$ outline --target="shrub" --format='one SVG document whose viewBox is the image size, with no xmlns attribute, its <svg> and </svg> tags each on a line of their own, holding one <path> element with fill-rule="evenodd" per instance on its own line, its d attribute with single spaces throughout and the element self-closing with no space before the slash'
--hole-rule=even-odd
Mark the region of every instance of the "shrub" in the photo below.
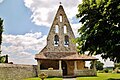
<svg viewBox="0 0 120 80">
<path fill-rule="evenodd" d="M 42 79 L 43 80 L 49 76 L 45 73 L 41 73 L 41 75 L 40 73 L 38 77 Z"/>
<path fill-rule="evenodd" d="M 108 69 L 104 69 L 104 72 L 107 73 L 110 71 Z"/>
</svg>

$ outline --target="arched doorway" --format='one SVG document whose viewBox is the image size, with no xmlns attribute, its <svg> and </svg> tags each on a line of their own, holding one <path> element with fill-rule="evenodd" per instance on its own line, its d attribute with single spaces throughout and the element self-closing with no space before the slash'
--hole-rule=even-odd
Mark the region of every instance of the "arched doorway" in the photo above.
<svg viewBox="0 0 120 80">
<path fill-rule="evenodd" d="M 62 61 L 62 64 L 63 76 L 67 75 L 67 65 L 65 61 Z"/>
</svg>

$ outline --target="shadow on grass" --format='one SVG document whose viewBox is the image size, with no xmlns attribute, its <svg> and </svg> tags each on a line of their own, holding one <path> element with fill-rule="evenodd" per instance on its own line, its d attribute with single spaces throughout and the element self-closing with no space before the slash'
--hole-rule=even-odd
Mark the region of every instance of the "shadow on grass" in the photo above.
<svg viewBox="0 0 120 80">
<path fill-rule="evenodd" d="M 60 76 L 56 77 L 54 76 L 50 76 L 46 78 L 63 78 Z"/>
<path fill-rule="evenodd" d="M 120 80 L 120 77 L 119 79 L 111 78 L 107 79 L 110 80 Z"/>
</svg>

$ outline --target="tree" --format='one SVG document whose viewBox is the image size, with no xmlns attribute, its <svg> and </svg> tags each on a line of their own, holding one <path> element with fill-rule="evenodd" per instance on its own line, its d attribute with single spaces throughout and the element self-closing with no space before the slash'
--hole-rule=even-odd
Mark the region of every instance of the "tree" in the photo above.
<svg viewBox="0 0 120 80">
<path fill-rule="evenodd" d="M 2 38 L 3 26 L 3 21 L 0 17 L 0 55 L 1 53 L 1 48 Z"/>
<path fill-rule="evenodd" d="M 109 59 L 115 62 L 120 62 L 120 29 L 120 0 L 83 0 L 82 4 L 79 4 L 78 8 L 78 12 L 77 17 L 80 18 L 80 22 L 83 24 L 81 28 L 78 31 L 80 35 L 76 40 L 79 46 L 78 47 L 79 52 L 82 54 L 83 54 L 87 51 L 89 51 L 89 55 L 93 55 L 101 54 L 102 58 L 104 59 L 111 58 Z"/>
<path fill-rule="evenodd" d="M 2 39 L 3 27 L 3 21 L 0 17 L 0 54 L 1 54 L 1 49 Z M 1 56 L 1 55 L 0 56 L 0 63 L 8 63 L 8 55 Z"/>
<path fill-rule="evenodd" d="M 96 61 L 95 65 L 97 70 L 103 70 L 103 66 L 104 64 L 99 61 Z M 93 62 L 91 60 L 90 64 L 92 65 L 90 67 L 92 70 L 93 66 Z"/>
<path fill-rule="evenodd" d="M 2 38 L 3 26 L 3 21 L 0 17 L 0 53 L 1 55 L 1 48 Z M 2 56 L 0 55 L 0 63 L 3 63 L 5 60 L 5 56 Z"/>
</svg>

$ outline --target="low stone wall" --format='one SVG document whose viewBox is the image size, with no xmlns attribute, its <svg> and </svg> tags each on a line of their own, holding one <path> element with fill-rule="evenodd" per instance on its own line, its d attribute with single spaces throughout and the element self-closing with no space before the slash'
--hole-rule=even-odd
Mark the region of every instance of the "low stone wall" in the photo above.
<svg viewBox="0 0 120 80">
<path fill-rule="evenodd" d="M 62 76 L 62 70 L 39 70 L 38 73 L 39 71 L 38 75 L 42 73 L 44 73 L 48 75 L 49 76 Z"/>
<path fill-rule="evenodd" d="M 27 65 L 13 64 L 0 64 L 0 80 L 21 80 L 27 78 L 33 77 L 37 76 L 37 66 L 35 65 Z"/>
<path fill-rule="evenodd" d="M 76 77 L 77 76 L 96 76 L 97 74 L 97 72 L 91 69 L 90 70 L 86 69 L 87 70 L 75 70 L 74 72 Z"/>
</svg>

